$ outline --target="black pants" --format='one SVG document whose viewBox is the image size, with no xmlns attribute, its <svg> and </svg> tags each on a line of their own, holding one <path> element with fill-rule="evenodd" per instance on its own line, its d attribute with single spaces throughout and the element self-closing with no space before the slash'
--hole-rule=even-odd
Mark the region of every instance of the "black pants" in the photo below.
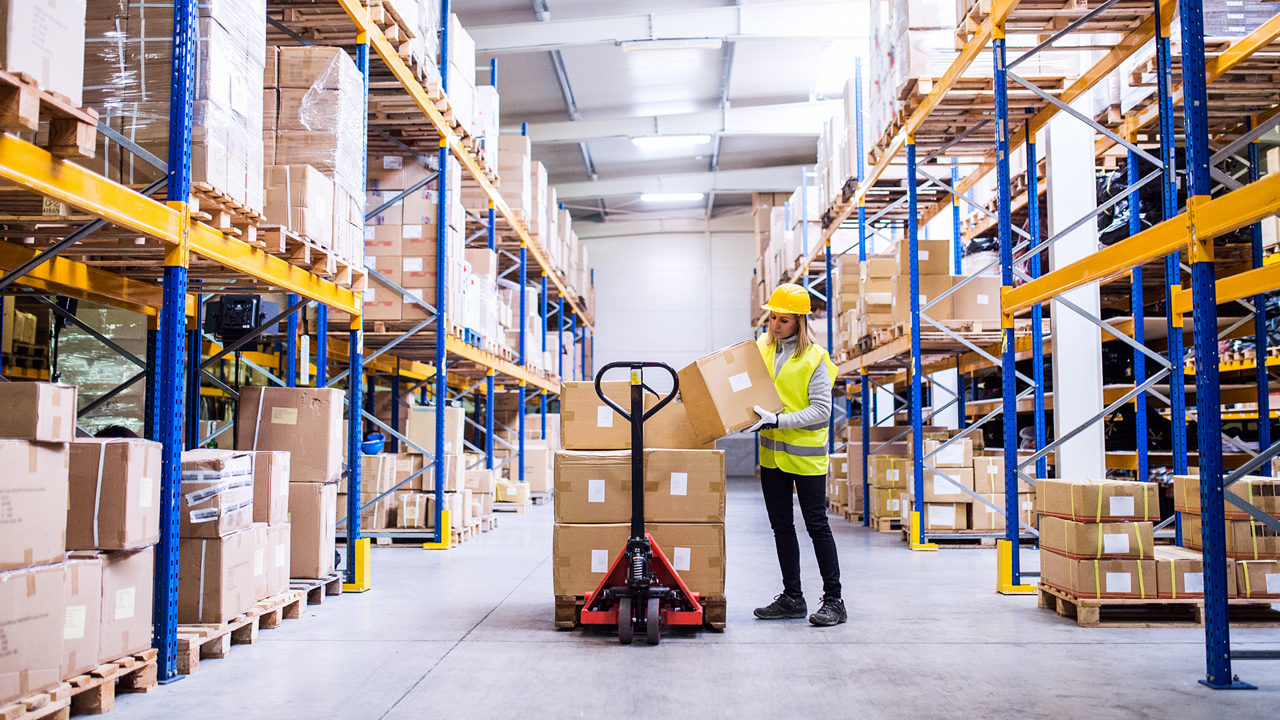
<svg viewBox="0 0 1280 720">
<path fill-rule="evenodd" d="M 773 532 L 783 578 L 784 594 L 796 598 L 802 597 L 799 546 L 793 518 L 792 486 L 794 486 L 808 533 L 813 543 L 824 587 L 824 595 L 838 598 L 841 594 L 839 565 L 835 541 L 827 520 L 825 492 L 826 476 L 809 476 L 790 473 L 777 469 L 761 467 L 761 482 L 766 509 Z"/>
</svg>

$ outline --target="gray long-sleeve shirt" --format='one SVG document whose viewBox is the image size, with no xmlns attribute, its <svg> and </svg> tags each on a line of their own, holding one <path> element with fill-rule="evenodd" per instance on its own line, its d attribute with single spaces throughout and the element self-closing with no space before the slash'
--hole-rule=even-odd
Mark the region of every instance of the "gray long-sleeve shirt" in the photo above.
<svg viewBox="0 0 1280 720">
<path fill-rule="evenodd" d="M 824 366 L 819 365 L 814 371 L 809 381 L 808 390 L 809 406 L 795 412 L 783 413 L 778 416 L 778 428 L 783 429 L 795 429 L 816 430 L 825 428 L 831 416 L 832 406 L 832 382 Z M 775 356 L 774 375 L 780 373 L 784 364 L 794 355 L 797 342 L 795 336 L 778 340 L 778 349 Z"/>
</svg>

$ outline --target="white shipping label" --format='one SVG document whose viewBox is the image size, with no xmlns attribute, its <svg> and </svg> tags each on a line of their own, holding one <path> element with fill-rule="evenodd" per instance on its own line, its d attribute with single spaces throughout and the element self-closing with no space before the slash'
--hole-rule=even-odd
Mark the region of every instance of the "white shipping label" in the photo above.
<svg viewBox="0 0 1280 720">
<path fill-rule="evenodd" d="M 892 499 L 888 501 L 890 508 L 891 512 L 899 512 L 901 509 L 900 505 L 901 501 L 900 499 Z"/>
<path fill-rule="evenodd" d="M 605 481 L 602 479 L 588 479 L 588 502 L 595 503 L 605 503 Z"/>
<path fill-rule="evenodd" d="M 956 523 L 956 510 L 954 506 L 948 505 L 930 505 L 928 508 L 928 524 L 932 526 L 942 526 L 954 528 Z"/>
<path fill-rule="evenodd" d="M 597 427 L 602 428 L 613 428 L 614 410 L 608 406 L 603 405 L 597 407 Z"/>
<path fill-rule="evenodd" d="M 115 600 L 114 619 L 119 620 L 133 618 L 135 613 L 136 587 L 129 587 L 118 590 L 115 595 Z"/>
<path fill-rule="evenodd" d="M 376 231 L 374 226 L 366 226 L 364 229 L 364 237 L 365 241 L 373 241 L 376 236 Z"/>
<path fill-rule="evenodd" d="M 451 454 L 453 445 L 451 441 L 444 441 L 445 454 Z"/>
<path fill-rule="evenodd" d="M 280 543 L 275 546 L 275 567 L 277 568 L 284 567 L 288 562 L 288 546 L 284 543 Z"/>
<path fill-rule="evenodd" d="M 985 294 L 976 294 L 975 299 L 975 304 L 980 305 L 989 305 L 989 296 Z"/>
<path fill-rule="evenodd" d="M 687 496 L 687 483 L 688 477 L 687 473 L 681 472 L 671 472 L 670 493 L 673 496 Z"/>
<path fill-rule="evenodd" d="M 750 388 L 752 385 L 748 372 L 743 372 L 729 377 L 729 383 L 734 393 Z"/>
<path fill-rule="evenodd" d="M 383 170 L 397 170 L 403 168 L 403 160 L 401 156 L 393 155 L 383 156 Z"/>
<path fill-rule="evenodd" d="M 422 239 L 423 235 L 423 226 L 416 224 L 402 226 L 402 239 Z"/>
<path fill-rule="evenodd" d="M 260 548 L 255 550 L 253 565 L 255 578 L 256 577 L 264 574 L 265 568 L 265 550 Z"/>
<path fill-rule="evenodd" d="M 518 488 L 515 486 L 508 486 L 506 489 L 506 494 L 509 496 L 513 496 L 518 495 Z"/>
<path fill-rule="evenodd" d="M 687 547 L 675 547 L 673 551 L 673 567 L 678 571 L 689 571 L 690 567 L 691 549 Z"/>
<path fill-rule="evenodd" d="M 406 504 L 404 510 L 406 520 L 416 520 L 418 516 L 418 509 L 416 505 L 412 504 Z"/>
<path fill-rule="evenodd" d="M 152 496 L 154 491 L 154 481 L 152 477 L 144 476 L 139 479 L 139 495 L 138 506 L 141 508 L 151 508 L 153 504 Z"/>
<path fill-rule="evenodd" d="M 63 636 L 64 640 L 72 640 L 83 639 L 84 635 L 87 606 L 83 605 L 66 607 Z"/>
<path fill-rule="evenodd" d="M 1117 573 L 1109 572 L 1105 574 L 1105 592 L 1110 593 L 1128 593 L 1132 592 L 1132 577 L 1130 573 L 1125 572 Z"/>
<path fill-rule="evenodd" d="M 1023 501 L 1021 504 L 1022 510 L 1026 511 L 1030 511 L 1034 510 L 1034 501 Z"/>
<path fill-rule="evenodd" d="M 1266 574 L 1265 579 L 1268 595 L 1280 595 L 1280 574 Z"/>
<path fill-rule="evenodd" d="M 842 462 L 840 465 L 840 474 L 846 477 L 848 476 L 847 462 Z"/>
<path fill-rule="evenodd" d="M 986 464 L 987 472 L 990 476 L 995 476 L 999 475 L 999 469 L 995 463 L 991 463 Z"/>
<path fill-rule="evenodd" d="M 423 259 L 420 257 L 404 257 L 402 260 L 402 272 L 423 272 Z"/>
<path fill-rule="evenodd" d="M 1135 508 L 1134 497 L 1130 496 L 1114 496 L 1109 499 L 1109 514 L 1116 517 L 1123 516 L 1131 517 L 1135 515 Z"/>
<path fill-rule="evenodd" d="M 1104 554 L 1126 554 L 1130 552 L 1130 548 L 1129 535 L 1125 533 L 1105 533 L 1103 536 L 1103 550 Z"/>
<path fill-rule="evenodd" d="M 272 424 L 296 425 L 298 420 L 298 409 L 287 407 L 272 407 L 271 420 Z"/>
<path fill-rule="evenodd" d="M 280 482 L 279 487 L 278 494 L 281 496 L 288 496 L 288 482 Z"/>
<path fill-rule="evenodd" d="M 1183 576 L 1184 592 L 1189 593 L 1204 593 L 1204 587 L 1203 572 L 1185 572 Z"/>
<path fill-rule="evenodd" d="M 898 469 L 890 469 L 886 471 L 886 476 L 890 483 L 895 483 L 899 482 L 900 475 Z"/>
<path fill-rule="evenodd" d="M 963 465 L 964 455 L 962 444 L 958 443 L 945 447 L 938 451 L 936 455 L 937 461 L 936 465 L 942 465 L 959 466 Z"/>
<path fill-rule="evenodd" d="M 927 262 L 929 259 L 929 250 L 918 250 L 918 258 L 920 262 Z"/>
<path fill-rule="evenodd" d="M 609 551 L 605 549 L 593 549 L 591 552 L 591 571 L 594 573 L 604 573 L 608 571 L 609 567 Z"/>
<path fill-rule="evenodd" d="M 922 307 L 928 303 L 928 296 L 923 294 L 919 295 L 919 303 L 921 307 Z"/>
<path fill-rule="evenodd" d="M 952 483 L 947 476 L 941 475 L 935 475 L 933 479 L 934 481 L 933 494 L 938 495 L 958 495 L 962 493 L 958 486 Z"/>
</svg>

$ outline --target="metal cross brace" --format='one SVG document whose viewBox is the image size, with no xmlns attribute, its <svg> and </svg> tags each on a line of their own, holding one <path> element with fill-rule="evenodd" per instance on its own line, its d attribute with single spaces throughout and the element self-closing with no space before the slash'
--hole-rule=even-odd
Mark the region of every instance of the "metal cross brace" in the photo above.
<svg viewBox="0 0 1280 720">
<path fill-rule="evenodd" d="M 439 172 L 434 172 L 423 179 L 415 183 L 409 188 L 402 191 L 375 208 L 366 212 L 365 218 L 366 222 L 373 219 L 387 209 L 399 203 L 405 198 L 413 194 L 426 185 L 434 180 L 438 176 Z"/>
<path fill-rule="evenodd" d="M 426 309 L 431 313 L 436 313 L 436 308 L 422 299 L 410 293 L 409 291 L 380 273 L 373 272 L 369 274 L 369 278 L 402 295 L 406 301 L 410 302 Z"/>
<path fill-rule="evenodd" d="M 1280 124 L 1280 113 L 1260 123 L 1243 135 L 1229 143 L 1211 157 L 1210 164 L 1215 165 L 1232 156 L 1238 151 L 1267 133 Z"/>
<path fill-rule="evenodd" d="M 516 446 L 510 443 L 495 433 L 494 440 L 510 450 L 517 450 Z M 465 422 L 475 428 L 480 430 L 484 430 L 484 426 L 481 425 L 468 417 L 464 417 Z M 482 450 L 480 454 L 484 454 Z"/>
<path fill-rule="evenodd" d="M 137 366 L 145 368 L 147 363 L 131 353 L 76 316 L 44 296 L 35 296 L 36 300 L 55 312 L 55 313 Z"/>
<path fill-rule="evenodd" d="M 140 146 L 99 119 L 97 127 L 99 132 L 131 153 L 164 173 L 168 173 L 168 166 L 166 162 Z M 167 183 L 167 179 L 158 182 Z M 150 194 L 145 190 L 142 194 Z"/>
<path fill-rule="evenodd" d="M 1159 159 L 1132 143 L 1122 138 L 1113 131 L 1079 112 L 1054 96 L 1013 72 L 1006 72 L 1007 77 L 1029 89 L 1038 96 L 1106 136 L 1110 139 L 1141 156 L 1158 168 L 1163 169 L 1164 165 Z"/>
<path fill-rule="evenodd" d="M 414 157 L 429 170 L 438 171 L 439 167 L 438 159 L 434 156 L 430 155 L 422 155 L 406 144 L 380 128 L 371 128 L 371 130 L 390 142 L 396 145 Z"/>
<path fill-rule="evenodd" d="M 77 412 L 77 419 L 85 416 L 95 409 L 146 377 L 147 371 L 142 370 L 105 394 L 97 398 L 88 405 Z"/>
<path fill-rule="evenodd" d="M 925 314 L 921 313 L 920 319 L 928 322 L 933 325 L 944 334 L 968 348 L 983 357 L 997 366 L 1001 364 L 1000 360 L 970 341 L 961 336 Z M 1019 379 L 1028 384 L 1034 386 L 1035 384 L 1034 380 L 1022 373 L 1015 370 L 1015 376 Z"/>
<path fill-rule="evenodd" d="M 933 466 L 925 460 L 921 460 L 925 470 L 933 473 L 935 477 L 941 477 L 945 479 L 953 485 L 980 502 L 992 508 L 1003 515 L 1008 509 L 1000 507 L 974 491 L 966 487 L 955 478 L 947 474 L 942 470 Z M 1025 528 L 1033 535 L 1038 537 L 1038 531 L 1030 526 L 1020 518 L 1018 518 L 1019 525 Z"/>
</svg>

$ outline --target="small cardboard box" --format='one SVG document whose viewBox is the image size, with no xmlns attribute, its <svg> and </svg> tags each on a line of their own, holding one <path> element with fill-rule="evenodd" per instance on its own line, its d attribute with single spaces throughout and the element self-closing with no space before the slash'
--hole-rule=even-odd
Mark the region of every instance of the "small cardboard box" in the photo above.
<svg viewBox="0 0 1280 720">
<path fill-rule="evenodd" d="M 869 458 L 868 468 L 871 478 L 871 486 L 878 488 L 892 488 L 899 489 L 906 488 L 913 475 L 913 464 L 909 458 L 880 455 L 874 455 Z"/>
<path fill-rule="evenodd" d="M 1280 599 L 1280 561 L 1274 560 L 1242 560 L 1235 562 L 1237 592 L 1239 597 L 1250 599 Z"/>
<path fill-rule="evenodd" d="M 652 448 L 708 450 L 715 450 L 715 442 L 704 443 L 700 442 L 690 420 L 685 405 L 676 398 L 644 423 L 644 445 L 646 449 Z"/>
<path fill-rule="evenodd" d="M 974 456 L 973 461 L 975 490 L 980 494 L 1005 494 L 1005 466 L 1003 457 L 985 456 Z M 1035 487 L 1021 478 L 1018 478 L 1018 494 L 1031 494 L 1035 493 Z"/>
<path fill-rule="evenodd" d="M 396 455 L 395 484 L 406 483 L 400 486 L 400 490 L 421 490 L 425 487 L 424 483 L 428 473 L 424 471 L 424 456 L 420 454 L 403 453 Z M 412 480 L 408 478 L 417 474 Z"/>
<path fill-rule="evenodd" d="M 60 563 L 0 573 L 0 617 L 4 622 L 3 633 L 5 652 L 0 653 L 0 707 L 16 700 L 42 692 L 57 685 L 62 678 L 63 642 L 65 623 L 64 566 Z"/>
<path fill-rule="evenodd" d="M 135 550 L 99 553 L 102 560 L 102 595 L 99 663 L 106 663 L 130 654 L 144 651 L 152 646 L 152 637 L 155 554 L 154 546 Z"/>
<path fill-rule="evenodd" d="M 530 492 L 550 492 L 554 483 L 553 477 L 554 451 L 543 443 L 536 443 L 526 442 L 525 449 L 524 482 L 528 485 Z"/>
<path fill-rule="evenodd" d="M 1040 546 L 1074 559 L 1151 559 L 1154 553 L 1153 526 L 1152 522 L 1114 523 L 1082 523 L 1045 515 L 1039 523 Z"/>
<path fill-rule="evenodd" d="M 604 403 L 595 392 L 594 382 L 578 381 L 562 382 L 561 390 L 560 435 L 562 447 L 567 450 L 622 450 L 630 448 L 631 440 L 630 424 L 612 408 Z M 630 411 L 630 383 L 623 381 L 601 382 L 602 389 L 608 397 L 624 409 Z M 655 401 L 651 394 L 645 393 L 645 410 L 652 407 Z"/>
<path fill-rule="evenodd" d="M 1061 480 L 1041 479 L 1036 483 L 1037 511 L 1043 515 L 1049 515 L 1080 522 L 1121 522 L 1158 521 L 1160 517 L 1159 503 L 1157 495 L 1158 485 L 1154 483 L 1111 480 Z"/>
<path fill-rule="evenodd" d="M 555 521 L 562 524 L 628 522 L 631 517 L 631 480 L 630 451 L 561 451 L 555 453 L 554 487 L 556 500 L 554 504 Z"/>
<path fill-rule="evenodd" d="M 1073 559 L 1043 548 L 1040 553 L 1041 561 L 1041 581 L 1062 591 L 1080 598 L 1148 599 L 1157 597 L 1158 587 L 1155 562 L 1151 560 L 1081 560 Z"/>
<path fill-rule="evenodd" d="M 923 450 L 926 461 L 938 468 L 972 468 L 974 463 L 972 441 L 968 438 L 964 438 L 938 450 L 945 443 L 934 440 L 923 439 Z"/>
<path fill-rule="evenodd" d="M 494 502 L 505 502 L 521 504 L 530 500 L 529 487 L 527 484 L 508 480 L 500 480 L 496 482 L 494 497 Z"/>
<path fill-rule="evenodd" d="M 289 577 L 315 579 L 324 578 L 333 572 L 337 497 L 336 484 L 303 483 L 292 483 L 289 496 L 290 556 L 291 569 Z"/>
<path fill-rule="evenodd" d="M 952 299 L 950 295 L 925 309 L 928 304 L 948 291 L 951 286 L 951 277 L 944 275 L 921 275 L 918 283 L 919 305 L 924 316 L 937 320 L 951 319 Z M 893 278 L 894 290 L 891 297 L 891 312 L 893 323 L 911 322 L 911 305 L 910 278 L 904 274 Z M 922 321 L 922 327 L 933 327 L 926 321 Z"/>
<path fill-rule="evenodd" d="M 420 529 L 426 527 L 427 518 L 433 514 L 434 496 L 419 493 L 406 493 L 398 497 L 396 520 L 397 527 L 403 529 Z"/>
<path fill-rule="evenodd" d="M 1157 576 L 1158 597 L 1174 599 L 1204 597 L 1203 554 L 1185 548 L 1170 546 L 1156 546 L 1154 553 Z M 1238 590 L 1236 561 L 1226 559 L 1226 577 L 1229 597 L 1236 597 Z"/>
<path fill-rule="evenodd" d="M 432 454 L 436 453 L 436 415 L 434 406 L 416 406 L 408 409 L 408 414 L 405 435 L 412 443 Z M 446 406 L 444 416 L 444 454 L 449 455 L 461 455 L 464 451 L 464 410 L 460 407 Z M 414 447 L 408 447 L 406 452 L 420 454 Z"/>
<path fill-rule="evenodd" d="M 290 454 L 286 452 L 272 451 L 254 452 L 254 471 L 253 475 L 254 489 L 253 522 L 273 525 L 285 523 L 288 513 L 289 478 L 290 474 Z"/>
<path fill-rule="evenodd" d="M 962 488 L 973 489 L 973 468 L 960 468 L 950 467 L 938 469 L 944 472 L 940 475 L 928 470 L 925 471 L 925 479 L 923 487 L 925 503 L 957 503 L 964 504 L 973 502 L 972 496 L 964 492 Z"/>
<path fill-rule="evenodd" d="M 182 488 L 180 536 L 194 538 L 209 538 L 223 536 L 248 528 L 253 521 L 254 491 L 253 475 L 254 456 L 250 453 L 213 449 L 197 449 L 182 453 Z"/>
<path fill-rule="evenodd" d="M 645 449 L 644 454 L 645 520 L 654 523 L 724 523 L 725 503 L 726 491 L 724 450 Z M 626 519 L 630 520 L 630 503 L 628 498 Z"/>
<path fill-rule="evenodd" d="M 680 394 L 699 442 L 708 443 L 753 425 L 760 419 L 753 408 L 757 405 L 771 412 L 782 413 L 783 407 L 756 341 L 745 341 L 703 357 L 679 371 Z"/>
<path fill-rule="evenodd" d="M 889 517 L 897 517 L 901 514 L 900 490 L 889 488 L 881 488 L 871 487 L 870 509 L 872 518 Z"/>
<path fill-rule="evenodd" d="M 487 494 L 492 494 L 495 486 L 496 471 L 489 469 L 465 470 L 465 487 L 476 493 Z"/>
<path fill-rule="evenodd" d="M 0 466 L 6 469 L 0 475 L 0 563 L 0 571 L 58 562 L 63 559 L 66 547 L 66 526 L 68 515 L 68 472 L 69 456 L 66 444 L 39 443 L 22 440 L 0 440 Z M 0 383 L 0 387 L 19 383 Z"/>
<path fill-rule="evenodd" d="M 60 677 L 64 680 L 87 673 L 99 666 L 100 631 L 102 622 L 102 559 L 94 554 L 84 557 L 70 557 L 64 565 L 64 586 L 65 620 L 62 636 L 63 658 Z"/>
<path fill-rule="evenodd" d="M 290 451 L 290 483 L 324 483 L 337 480 L 342 471 L 342 460 L 345 455 L 343 444 L 344 391 L 329 389 L 244 386 L 239 403 L 236 424 L 236 448 L 243 451 Z"/>
<path fill-rule="evenodd" d="M 257 548 L 254 528 L 247 528 L 231 535 L 215 538 L 183 538 L 180 542 L 180 571 L 178 621 L 185 624 L 227 622 L 250 609 L 256 601 L 255 592 L 255 552 Z"/>
<path fill-rule="evenodd" d="M 917 251 L 919 274 L 923 276 L 945 276 L 951 274 L 950 255 L 950 240 L 933 240 L 917 239 Z M 908 243 L 904 241 L 899 245 L 898 264 L 898 270 L 896 274 L 900 277 L 909 277 L 910 271 L 910 255 L 908 251 Z"/>
<path fill-rule="evenodd" d="M 76 387 L 42 382 L 0 382 L 0 406 L 6 410 L 0 414 L 0 437 L 45 442 L 70 442 L 74 439 L 77 410 Z"/>
<path fill-rule="evenodd" d="M 975 531 L 982 531 L 993 532 L 1006 530 L 1006 516 L 1004 512 L 1006 497 L 1005 493 L 981 493 L 983 498 L 1002 509 L 998 512 L 984 503 L 976 501 L 972 503 L 970 519 L 971 529 Z M 1032 528 L 1037 528 L 1038 517 L 1034 509 L 1034 497 L 1028 494 L 1019 494 L 1018 499 L 1018 514 L 1021 522 Z M 1020 523 L 1020 529 L 1025 530 Z"/>
<path fill-rule="evenodd" d="M 266 530 L 267 540 L 266 562 L 267 566 L 267 585 L 268 597 L 289 591 L 290 569 L 290 535 L 291 531 L 288 522 L 268 526 Z"/>
<path fill-rule="evenodd" d="M 948 502 L 925 502 L 924 507 L 924 516 L 922 521 L 926 530 L 964 530 L 969 528 L 969 507 L 968 503 Z"/>
<path fill-rule="evenodd" d="M 1001 321 L 1001 278 L 996 276 L 979 276 L 972 278 L 952 278 L 957 286 L 963 281 L 967 281 L 964 285 L 951 294 L 951 316 L 953 320 L 989 322 L 993 324 L 991 328 L 995 329 Z"/>
<path fill-rule="evenodd" d="M 67 550 L 111 550 L 139 548 L 159 542 L 159 531 L 162 445 L 142 439 L 91 439 L 85 438 L 69 444 L 69 503 L 67 513 Z"/>
</svg>

